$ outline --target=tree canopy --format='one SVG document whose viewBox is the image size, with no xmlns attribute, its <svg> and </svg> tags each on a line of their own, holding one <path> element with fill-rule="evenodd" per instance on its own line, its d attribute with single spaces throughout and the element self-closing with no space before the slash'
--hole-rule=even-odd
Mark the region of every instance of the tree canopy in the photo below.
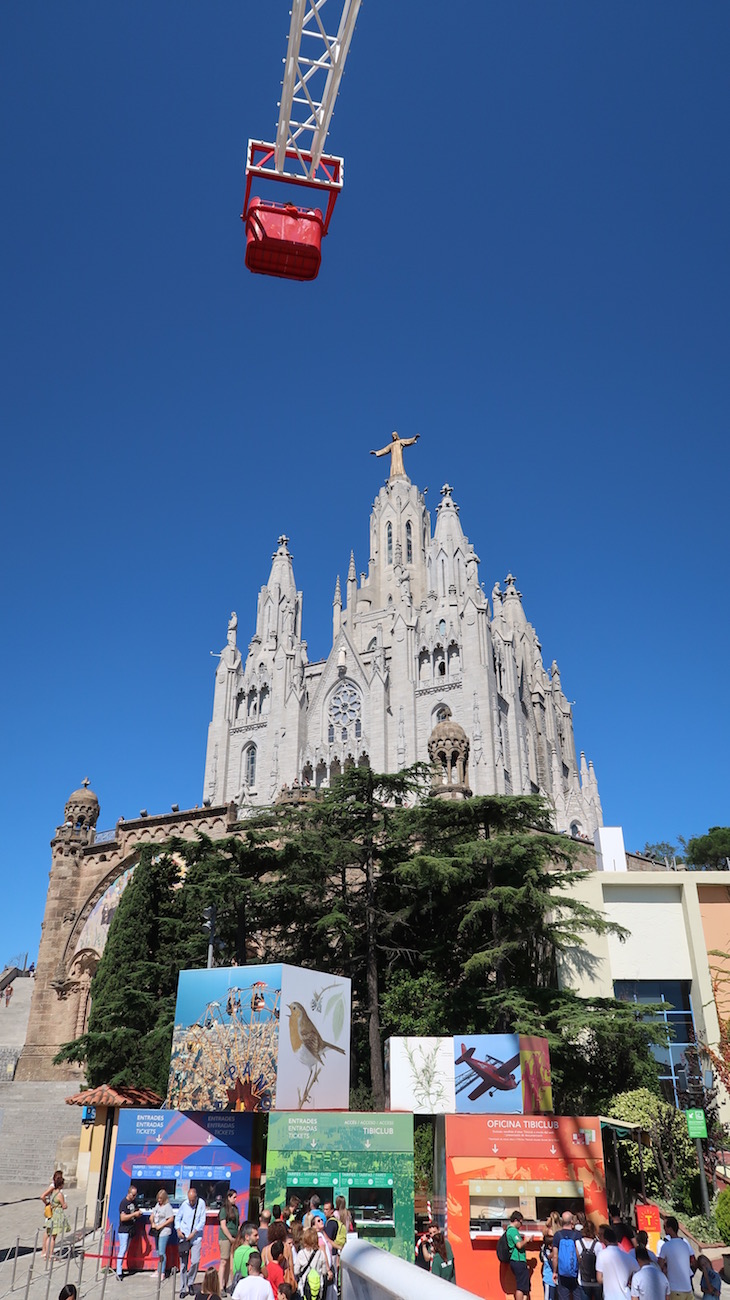
<svg viewBox="0 0 730 1300">
<path fill-rule="evenodd" d="M 205 965 L 207 939 L 202 928 L 203 907 L 216 905 L 220 964 L 281 960 L 350 977 L 353 986 L 352 1083 L 360 1105 L 384 1106 L 383 1041 L 389 1035 L 519 1032 L 545 1035 L 550 1042 L 556 1110 L 587 1114 L 602 1109 L 619 1086 L 658 1088 L 651 1050 L 652 1031 L 632 1005 L 609 999 L 584 999 L 558 986 L 558 957 L 583 947 L 591 935 L 617 929 L 581 900 L 575 887 L 587 874 L 575 868 L 577 845 L 551 830 L 548 806 L 538 797 L 481 797 L 453 803 L 428 798 L 425 771 L 419 766 L 394 775 L 379 775 L 364 767 L 347 770 L 331 789 L 297 803 L 280 803 L 241 825 L 234 837 L 220 841 L 171 842 L 164 850 L 145 848 L 115 917 L 92 991 L 92 1008 L 87 1035 L 62 1049 L 66 1058 L 85 1061 L 89 1082 L 129 1082 L 165 1090 L 178 969 Z"/>
<path fill-rule="evenodd" d="M 693 838 L 688 841 L 686 855 L 688 864 L 696 868 L 728 869 L 730 865 L 730 827 L 711 827 L 705 835 Z"/>
<path fill-rule="evenodd" d="M 684 1114 L 647 1089 L 639 1088 L 617 1094 L 609 1103 L 609 1113 L 612 1118 L 640 1124 L 650 1137 L 652 1146 L 641 1148 L 647 1192 L 651 1196 L 659 1196 L 688 1212 L 698 1209 L 700 1201 L 699 1172 L 694 1141 L 689 1137 Z M 630 1170 L 629 1179 L 635 1191 L 640 1191 L 640 1171 L 638 1145 L 634 1136 L 619 1139 L 622 1168 Z"/>
</svg>

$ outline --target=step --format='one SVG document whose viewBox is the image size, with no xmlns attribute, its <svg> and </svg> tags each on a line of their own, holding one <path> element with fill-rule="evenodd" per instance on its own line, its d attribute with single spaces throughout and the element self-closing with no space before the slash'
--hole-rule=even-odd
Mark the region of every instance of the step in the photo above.
<svg viewBox="0 0 730 1300">
<path fill-rule="evenodd" d="M 59 1082 L 44 1082 L 0 1083 L 0 1184 L 41 1182 L 45 1185 L 56 1167 L 57 1151 L 63 1139 L 78 1138 L 81 1124 L 80 1107 L 66 1105 L 66 1098 L 78 1090 L 72 1081 Z"/>
</svg>

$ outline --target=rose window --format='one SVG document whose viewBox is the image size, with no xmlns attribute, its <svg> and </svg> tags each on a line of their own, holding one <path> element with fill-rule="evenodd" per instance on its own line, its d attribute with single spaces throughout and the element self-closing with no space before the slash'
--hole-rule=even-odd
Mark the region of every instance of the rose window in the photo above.
<svg viewBox="0 0 730 1300">
<path fill-rule="evenodd" d="M 342 682 L 337 687 L 332 697 L 329 710 L 330 722 L 330 738 L 333 739 L 335 734 L 343 740 L 347 740 L 350 729 L 354 727 L 354 733 L 358 738 L 361 733 L 361 699 L 360 692 L 354 684 L 349 682 Z"/>
</svg>

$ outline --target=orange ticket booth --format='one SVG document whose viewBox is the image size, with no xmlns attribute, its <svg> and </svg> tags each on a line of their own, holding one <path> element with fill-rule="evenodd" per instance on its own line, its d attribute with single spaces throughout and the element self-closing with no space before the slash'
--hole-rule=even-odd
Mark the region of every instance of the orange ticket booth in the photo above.
<svg viewBox="0 0 730 1300">
<path fill-rule="evenodd" d="M 513 1295 L 515 1288 L 512 1270 L 498 1261 L 495 1247 L 514 1209 L 524 1214 L 528 1265 L 531 1275 L 531 1296 L 538 1300 L 544 1296 L 539 1250 L 543 1240 L 542 1227 L 550 1211 L 583 1210 L 597 1224 L 607 1221 L 604 1159 L 599 1118 L 570 1118 L 545 1115 L 441 1115 L 436 1120 L 435 1185 L 437 1205 L 445 1205 L 446 1229 L 455 1257 L 457 1284 L 488 1300 L 499 1300 L 500 1294 Z"/>
</svg>

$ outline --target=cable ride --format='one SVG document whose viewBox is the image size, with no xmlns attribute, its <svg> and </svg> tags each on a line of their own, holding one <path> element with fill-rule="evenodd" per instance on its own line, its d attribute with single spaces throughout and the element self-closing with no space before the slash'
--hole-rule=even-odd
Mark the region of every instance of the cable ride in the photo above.
<svg viewBox="0 0 730 1300">
<path fill-rule="evenodd" d="M 275 143 L 248 140 L 245 197 L 241 216 L 246 232 L 245 264 L 251 272 L 302 281 L 315 280 L 321 265 L 321 240 L 326 236 L 344 178 L 344 159 L 323 152 L 356 22 L 361 0 L 293 0 Z M 289 194 L 279 202 L 251 194 L 254 180 L 310 190 L 313 202 L 323 206 L 298 206 Z M 335 35 L 326 32 L 322 15 L 329 1 L 328 16 L 339 19 Z"/>
</svg>

